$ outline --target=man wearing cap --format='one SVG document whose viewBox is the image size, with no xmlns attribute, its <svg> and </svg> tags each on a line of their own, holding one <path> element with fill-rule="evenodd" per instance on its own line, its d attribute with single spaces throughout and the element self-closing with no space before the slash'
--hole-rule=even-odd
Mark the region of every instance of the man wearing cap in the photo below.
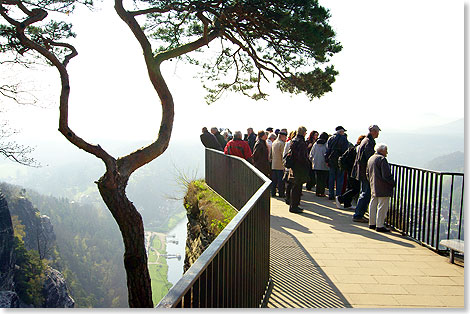
<svg viewBox="0 0 470 314">
<path fill-rule="evenodd" d="M 336 181 L 336 195 L 341 195 L 343 185 L 344 181 L 344 172 L 339 166 L 338 162 L 338 158 L 348 149 L 349 143 L 345 134 L 345 130 L 341 125 L 335 128 L 336 133 L 327 140 L 326 146 L 325 161 L 327 162 L 329 169 L 329 182 L 328 186 L 329 194 L 329 199 L 334 201 L 335 197 L 335 191 L 334 189 Z"/>
<path fill-rule="evenodd" d="M 285 186 L 283 180 L 282 181 L 284 171 L 283 158 L 283 153 L 287 136 L 287 133 L 280 131 L 277 139 L 273 142 L 271 151 L 272 163 L 272 176 L 271 195 L 274 197 L 276 194 L 276 187 L 278 191 L 279 197 L 285 197 Z"/>
<path fill-rule="evenodd" d="M 354 215 L 353 216 L 353 221 L 358 222 L 368 223 L 368 220 L 364 216 L 369 204 L 371 196 L 370 184 L 366 176 L 367 163 L 369 159 L 375 152 L 374 148 L 376 144 L 375 139 L 379 136 L 380 128 L 376 125 L 370 125 L 367 137 L 365 137 L 357 148 L 357 152 L 352 174 L 360 183 L 360 193 Z"/>
</svg>

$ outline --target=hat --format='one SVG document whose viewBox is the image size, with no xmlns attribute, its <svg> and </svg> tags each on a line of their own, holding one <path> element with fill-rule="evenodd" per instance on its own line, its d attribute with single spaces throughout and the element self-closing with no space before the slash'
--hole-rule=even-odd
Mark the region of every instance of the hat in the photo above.
<svg viewBox="0 0 470 314">
<path fill-rule="evenodd" d="M 369 126 L 368 130 L 371 131 L 373 130 L 380 131 L 382 130 L 376 125 L 372 125 L 370 126 Z"/>
<path fill-rule="evenodd" d="M 338 131 L 348 131 L 345 129 L 341 126 L 337 126 L 335 130 Z"/>
<path fill-rule="evenodd" d="M 280 129 L 277 129 L 273 132 L 277 135 L 278 135 L 280 131 Z"/>
<path fill-rule="evenodd" d="M 272 127 L 268 127 L 267 129 L 266 127 L 266 131 L 272 132 L 273 130 L 273 128 Z"/>
<path fill-rule="evenodd" d="M 283 135 L 287 136 L 287 133 L 283 131 L 281 131 L 280 130 L 279 135 Z"/>
</svg>

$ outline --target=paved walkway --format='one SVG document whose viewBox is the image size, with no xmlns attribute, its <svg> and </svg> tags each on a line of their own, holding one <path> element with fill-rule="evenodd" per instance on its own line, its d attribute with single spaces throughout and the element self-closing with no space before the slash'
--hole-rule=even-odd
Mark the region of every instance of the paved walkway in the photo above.
<svg viewBox="0 0 470 314">
<path fill-rule="evenodd" d="M 271 275 L 273 279 L 273 286 L 268 303 L 269 308 L 334 308 L 357 307 L 363 308 L 430 307 L 464 307 L 464 271 L 463 262 L 458 265 L 450 264 L 447 258 L 438 254 L 395 232 L 384 234 L 368 229 L 368 224 L 351 222 L 353 210 L 336 209 L 334 202 L 324 198 L 318 198 L 311 192 L 304 190 L 301 205 L 304 210 L 302 214 L 289 213 L 287 206 L 281 198 L 271 198 Z"/>
</svg>

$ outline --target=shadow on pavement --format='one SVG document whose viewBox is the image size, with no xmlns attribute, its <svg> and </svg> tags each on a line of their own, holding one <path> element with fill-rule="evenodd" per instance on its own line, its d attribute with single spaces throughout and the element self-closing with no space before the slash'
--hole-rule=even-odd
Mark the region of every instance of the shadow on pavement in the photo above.
<svg viewBox="0 0 470 314">
<path fill-rule="evenodd" d="M 270 271 L 273 282 L 273 286 L 268 299 L 267 306 L 273 308 L 346 308 L 351 306 L 339 290 L 295 237 L 283 228 L 286 227 L 307 233 L 311 233 L 308 229 L 293 221 L 283 217 L 271 216 L 271 234 Z"/>
</svg>

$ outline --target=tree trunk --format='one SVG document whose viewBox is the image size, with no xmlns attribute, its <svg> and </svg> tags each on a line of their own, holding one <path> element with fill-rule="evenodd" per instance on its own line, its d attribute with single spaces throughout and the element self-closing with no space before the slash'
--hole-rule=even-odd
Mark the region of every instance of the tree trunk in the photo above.
<svg viewBox="0 0 470 314">
<path fill-rule="evenodd" d="M 147 255 L 145 247 L 145 242 L 143 221 L 141 216 L 133 204 L 128 199 L 125 192 L 128 178 L 122 178 L 118 171 L 108 171 L 105 174 L 98 182 L 98 188 L 103 199 L 119 226 L 122 236 L 125 248 L 124 257 L 124 264 L 127 276 L 128 298 L 129 307 L 134 308 L 153 308 L 151 281 L 148 269 L 147 260 Z"/>
</svg>

